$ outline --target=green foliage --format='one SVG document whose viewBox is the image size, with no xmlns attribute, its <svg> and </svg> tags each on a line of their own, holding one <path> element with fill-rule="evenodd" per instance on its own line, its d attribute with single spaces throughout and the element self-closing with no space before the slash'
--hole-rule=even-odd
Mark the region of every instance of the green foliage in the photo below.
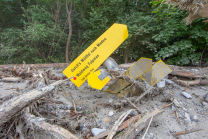
<svg viewBox="0 0 208 139">
<path fill-rule="evenodd" d="M 208 36 L 207 29 L 208 25 L 202 22 L 202 19 L 197 19 L 197 20 L 193 22 L 191 26 L 185 26 L 185 25 L 182 21 L 185 17 L 185 12 L 180 10 L 175 7 L 170 7 L 168 10 L 168 6 L 164 4 L 160 5 L 162 0 L 159 1 L 155 0 L 151 3 L 153 6 L 157 6 L 153 12 L 156 15 L 157 21 L 158 26 L 157 27 L 158 33 L 153 36 L 153 38 L 156 43 L 156 51 L 155 56 L 156 60 L 162 59 L 166 61 L 170 64 L 186 65 L 190 64 L 194 64 L 194 65 L 199 61 L 201 54 L 200 52 L 206 47 L 207 47 L 207 40 Z"/>
<path fill-rule="evenodd" d="M 161 4 L 162 0 L 91 0 L 68 0 L 69 3 L 72 2 L 72 11 L 71 15 L 72 27 L 72 36 L 70 41 L 69 54 L 69 58 L 71 62 L 77 57 L 93 42 L 113 24 L 116 23 L 126 24 L 128 28 L 129 36 L 127 40 L 114 52 L 112 56 L 119 63 L 134 61 L 138 60 L 141 57 L 153 58 L 154 61 L 161 59 L 169 64 L 188 65 L 197 63 L 201 57 L 204 61 L 208 60 L 208 55 L 206 52 L 208 49 L 208 35 L 207 33 L 208 25 L 202 22 L 203 19 L 197 19 L 190 26 L 186 26 L 182 21 L 187 14 L 175 7 L 168 8 L 166 4 Z M 22 63 L 23 60 L 29 63 L 60 62 L 65 62 L 65 48 L 69 31 L 68 25 L 66 21 L 67 17 L 66 8 L 66 0 L 2 0 L 0 3 L 0 48 L 1 52 L 0 57 L 0 63 Z M 61 7 L 58 16 L 58 21 L 55 20 L 58 3 Z M 202 55 L 202 50 L 204 54 Z"/>
</svg>

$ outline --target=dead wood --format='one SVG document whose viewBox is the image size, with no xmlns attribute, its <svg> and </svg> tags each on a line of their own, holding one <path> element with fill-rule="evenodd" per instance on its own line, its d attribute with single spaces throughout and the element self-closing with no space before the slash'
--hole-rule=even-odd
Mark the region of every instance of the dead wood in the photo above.
<svg viewBox="0 0 208 139">
<path fill-rule="evenodd" d="M 178 79 L 174 80 L 174 81 L 182 86 L 188 86 L 200 84 L 200 79 L 189 81 L 185 80 L 187 81 L 183 80 Z"/>
<path fill-rule="evenodd" d="M 147 90 L 138 97 L 135 101 L 135 103 L 137 103 L 146 95 L 152 91 L 153 87 L 151 85 L 148 90 Z"/>
<path fill-rule="evenodd" d="M 118 128 L 126 118 L 133 110 L 132 108 L 131 110 L 129 110 L 121 115 L 117 121 L 116 121 L 114 126 L 112 128 L 108 136 L 107 135 L 107 139 L 112 139 L 114 135 L 115 135 Z"/>
<path fill-rule="evenodd" d="M 71 133 L 67 130 L 59 126 L 50 124 L 44 121 L 44 118 L 36 117 L 35 116 L 30 114 L 29 112 L 29 108 L 25 108 L 27 109 L 24 112 L 24 120 L 26 121 L 27 125 L 31 126 L 31 128 L 35 130 L 39 130 L 45 132 L 46 135 L 49 134 L 54 137 L 56 138 L 65 139 L 77 139 L 77 137 L 76 137 Z"/>
<path fill-rule="evenodd" d="M 1 81 L 6 82 L 19 82 L 23 79 L 19 77 L 6 77 L 1 79 L 3 80 Z"/>
<path fill-rule="evenodd" d="M 123 96 L 129 103 L 130 104 L 141 114 L 142 112 L 138 107 L 127 98 L 124 96 Z"/>
<path fill-rule="evenodd" d="M 51 63 L 49 64 L 25 64 L 25 66 L 39 68 L 61 68 L 69 65 L 69 63 Z M 6 65 L 0 65 L 0 69 L 4 69 L 9 68 L 13 69 L 14 65 L 15 66 L 18 68 L 23 67 L 23 64 L 8 64 Z"/>
<path fill-rule="evenodd" d="M 116 132 L 118 132 L 129 126 L 137 120 L 138 120 L 139 117 L 141 117 L 141 115 L 137 115 L 127 120 L 120 125 Z M 91 139 L 98 139 L 103 138 L 109 134 L 110 132 L 110 130 L 107 130 L 94 137 Z"/>
<path fill-rule="evenodd" d="M 149 128 L 153 118 L 153 116 L 152 116 L 149 123 L 147 128 L 142 138 L 143 139 L 144 139 Z"/>
<path fill-rule="evenodd" d="M 196 132 L 201 130 L 203 129 L 191 129 L 193 130 L 188 130 L 180 132 L 172 133 L 172 135 L 176 137 L 177 136 L 191 133 Z"/>
<path fill-rule="evenodd" d="M 6 101 L 0 105 L 0 125 L 1 125 L 9 120 L 17 113 L 30 104 L 35 101 L 50 93 L 55 87 L 56 86 L 62 83 L 68 79 L 64 80 L 61 80 L 54 83 L 41 89 L 37 90 L 33 90 L 31 91 Z"/>
<path fill-rule="evenodd" d="M 155 110 L 150 113 L 145 115 L 140 119 L 131 127 L 129 127 L 127 131 L 124 133 L 123 138 L 124 139 L 132 139 L 143 129 L 148 125 L 150 118 L 153 118 L 151 117 L 155 116 L 164 111 L 163 109 L 157 109 Z"/>
<path fill-rule="evenodd" d="M 170 75 L 179 76 L 181 77 L 192 78 L 190 79 L 195 78 L 202 78 L 206 77 L 198 74 L 200 73 L 197 74 L 189 71 L 179 70 L 175 70 L 171 72 Z"/>
</svg>

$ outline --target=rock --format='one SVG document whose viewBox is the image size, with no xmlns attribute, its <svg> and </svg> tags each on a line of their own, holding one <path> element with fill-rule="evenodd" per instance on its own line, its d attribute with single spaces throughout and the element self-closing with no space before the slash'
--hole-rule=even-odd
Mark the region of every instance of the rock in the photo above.
<svg viewBox="0 0 208 139">
<path fill-rule="evenodd" d="M 199 118 L 195 115 L 193 118 L 193 120 L 197 120 Z"/>
<path fill-rule="evenodd" d="M 208 103 L 204 101 L 202 101 L 202 103 L 204 106 L 208 108 Z"/>
<path fill-rule="evenodd" d="M 91 130 L 93 135 L 96 136 L 102 132 L 103 132 L 107 129 L 105 129 L 94 128 Z"/>
<path fill-rule="evenodd" d="M 1 80 L 4 82 L 20 82 L 22 79 L 23 78 L 17 77 L 6 77 Z"/>
<path fill-rule="evenodd" d="M 160 80 L 157 84 L 158 89 L 159 88 L 161 88 L 165 87 L 165 80 Z"/>
<path fill-rule="evenodd" d="M 207 101 L 208 103 L 208 92 L 205 96 L 204 94 L 204 97 L 203 97 L 205 101 Z"/>
<path fill-rule="evenodd" d="M 182 95 L 189 99 L 193 97 L 189 94 L 185 92 L 182 92 Z"/>
<path fill-rule="evenodd" d="M 151 139 L 152 137 L 153 139 L 154 134 L 153 133 L 149 133 Z"/>
<path fill-rule="evenodd" d="M 164 79 L 167 84 L 174 84 L 176 83 L 168 79 Z"/>
<path fill-rule="evenodd" d="M 101 94 L 96 94 L 95 97 L 98 98 L 102 98 Z"/>
<path fill-rule="evenodd" d="M 139 114 L 138 111 L 134 110 L 130 113 L 134 116 L 137 115 Z"/>
<path fill-rule="evenodd" d="M 110 119 L 108 118 L 104 118 L 103 121 L 106 122 L 110 122 Z"/>
<path fill-rule="evenodd" d="M 83 126 L 82 125 L 78 125 L 75 129 L 76 130 L 80 130 L 80 132 L 83 128 Z"/>
<path fill-rule="evenodd" d="M 193 121 L 198 122 L 199 122 L 198 117 L 196 115 L 193 117 Z"/>
<path fill-rule="evenodd" d="M 80 107 L 76 107 L 77 112 L 78 111 L 81 111 L 83 109 Z"/>
<path fill-rule="evenodd" d="M 200 87 L 200 89 L 207 90 L 205 87 Z"/>
<path fill-rule="evenodd" d="M 109 114 L 109 116 L 113 116 L 114 112 L 113 114 L 113 111 L 110 111 Z"/>
<path fill-rule="evenodd" d="M 191 122 L 191 121 L 190 117 L 188 113 L 185 113 L 185 119 L 184 119 L 186 124 L 192 123 Z"/>
</svg>

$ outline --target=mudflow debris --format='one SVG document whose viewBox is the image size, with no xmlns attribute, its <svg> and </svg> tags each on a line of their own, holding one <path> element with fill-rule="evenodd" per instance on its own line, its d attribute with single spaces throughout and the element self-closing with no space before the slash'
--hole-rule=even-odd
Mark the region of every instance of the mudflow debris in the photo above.
<svg viewBox="0 0 208 139">
<path fill-rule="evenodd" d="M 100 91 L 89 86 L 87 80 L 78 89 L 62 72 L 69 64 L 42 64 L 4 65 L 0 65 L 0 138 L 6 139 L 31 138 L 40 138 L 82 139 L 90 139 L 110 138 L 118 139 L 123 138 L 127 139 L 140 138 L 152 139 L 175 138 L 187 139 L 204 138 L 208 138 L 208 132 L 207 128 L 208 124 L 208 107 L 207 103 L 208 99 L 208 68 L 184 67 L 169 65 L 170 70 L 161 62 L 148 65 L 140 61 L 147 70 L 141 71 L 145 73 L 135 74 L 141 66 L 137 62 L 119 65 L 111 62 L 100 66 L 102 76 L 97 75 L 101 81 L 109 75 L 110 80 Z M 160 66 L 166 71 L 173 70 L 160 79 L 156 81 Z M 118 87 L 117 91 L 113 86 Z M 142 59 L 147 61 L 150 59 Z M 108 68 L 109 64 L 112 67 Z"/>
</svg>

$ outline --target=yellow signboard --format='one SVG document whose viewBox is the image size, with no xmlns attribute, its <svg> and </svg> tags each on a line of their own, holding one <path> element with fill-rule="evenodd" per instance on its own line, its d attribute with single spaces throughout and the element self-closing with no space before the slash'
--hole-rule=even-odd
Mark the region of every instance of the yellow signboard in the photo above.
<svg viewBox="0 0 208 139">
<path fill-rule="evenodd" d="M 100 90 L 110 81 L 110 78 L 108 76 L 102 80 L 99 79 L 99 75 L 101 74 L 101 70 L 99 70 L 95 72 L 90 74 L 88 77 L 88 85 L 92 86 L 90 87 L 92 88 Z"/>
<path fill-rule="evenodd" d="M 73 77 L 71 80 L 77 87 L 79 87 L 85 82 L 88 77 L 89 74 L 93 72 L 110 56 L 124 40 L 128 37 L 128 33 L 127 26 L 123 24 L 119 24 L 115 23 L 95 41 L 78 57 L 66 68 L 63 72 L 68 78 Z"/>
</svg>

